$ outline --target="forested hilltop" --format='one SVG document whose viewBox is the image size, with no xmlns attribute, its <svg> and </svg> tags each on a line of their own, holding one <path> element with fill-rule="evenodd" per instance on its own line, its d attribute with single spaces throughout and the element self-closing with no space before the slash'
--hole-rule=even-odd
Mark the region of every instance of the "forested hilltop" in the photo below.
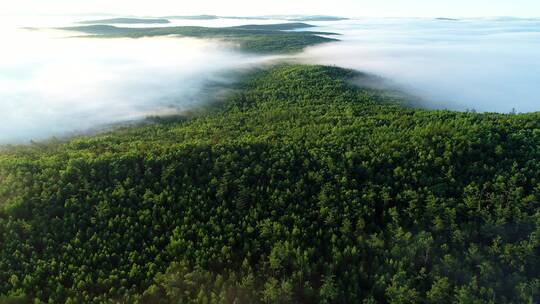
<svg viewBox="0 0 540 304">
<path fill-rule="evenodd" d="M 540 114 L 507 115 L 431 111 L 406 107 L 385 92 L 355 87 L 352 83 L 367 76 L 348 70 L 325 66 L 282 65 L 253 73 L 239 84 L 234 94 L 216 108 L 196 116 L 55 143 L 5 148 L 0 157 L 0 293 L 5 301 L 26 302 L 34 299 L 53 303 L 99 303 L 103 302 L 144 303 L 536 303 L 540 302 Z"/>
</svg>

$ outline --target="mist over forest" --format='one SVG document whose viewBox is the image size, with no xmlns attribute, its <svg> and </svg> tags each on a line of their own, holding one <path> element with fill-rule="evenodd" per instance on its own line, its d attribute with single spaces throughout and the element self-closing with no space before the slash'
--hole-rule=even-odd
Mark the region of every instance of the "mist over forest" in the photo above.
<svg viewBox="0 0 540 304">
<path fill-rule="evenodd" d="M 534 112 L 539 110 L 538 89 L 535 88 L 538 80 L 537 76 L 540 69 L 540 29 L 540 19 L 480 18 L 456 20 L 434 19 L 378 19 L 348 21 L 333 25 L 322 25 L 320 30 L 337 32 L 343 34 L 340 38 L 342 42 L 309 49 L 301 55 L 307 62 L 336 65 L 374 73 L 401 85 L 403 89 L 424 99 L 424 106 L 437 109 L 474 110 L 481 112 Z"/>
<path fill-rule="evenodd" d="M 335 17 L 236 17 L 200 16 L 196 18 L 177 17 L 169 19 L 152 19 L 88 17 L 5 19 L 2 23 L 2 31 L 7 41 L 0 57 L 0 110 L 2 121 L 0 143 L 21 143 L 56 136 L 72 135 L 106 125 L 140 119 L 149 115 L 178 113 L 205 103 L 212 94 L 204 89 L 207 84 L 223 80 L 230 82 L 234 71 L 285 57 L 301 62 L 334 65 L 366 72 L 385 78 L 394 86 L 419 100 L 422 106 L 435 109 L 472 110 L 480 112 L 533 112 L 538 110 L 537 77 L 540 67 L 539 19 L 509 19 L 495 18 L 452 20 L 443 19 L 367 18 L 345 20 Z M 237 41 L 227 41 L 220 37 L 198 37 L 194 39 L 162 36 L 137 39 L 95 39 L 83 38 L 88 34 L 57 30 L 64 26 L 110 22 L 111 25 L 144 29 L 150 27 L 199 26 L 217 28 L 255 24 L 281 24 L 292 20 L 305 20 L 313 26 L 306 31 L 337 33 L 333 38 L 339 41 L 317 45 L 295 54 L 269 54 L 248 52 L 236 47 Z M 25 30 L 33 25 L 41 30 Z M 219 76 L 226 73 L 226 80 Z"/>
</svg>

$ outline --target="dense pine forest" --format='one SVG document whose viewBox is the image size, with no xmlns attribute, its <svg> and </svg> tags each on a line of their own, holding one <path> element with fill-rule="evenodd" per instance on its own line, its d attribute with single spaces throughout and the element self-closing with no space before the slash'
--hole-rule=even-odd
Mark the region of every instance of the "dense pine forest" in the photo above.
<svg viewBox="0 0 540 304">
<path fill-rule="evenodd" d="M 354 86 L 370 76 L 334 67 L 302 65 L 280 65 L 250 73 L 239 83 L 225 100 L 193 115 L 62 141 L 2 148 L 0 158 L 0 302 L 101 303 L 540 303 L 540 114 L 486 114 L 416 109 L 389 92 Z"/>
</svg>

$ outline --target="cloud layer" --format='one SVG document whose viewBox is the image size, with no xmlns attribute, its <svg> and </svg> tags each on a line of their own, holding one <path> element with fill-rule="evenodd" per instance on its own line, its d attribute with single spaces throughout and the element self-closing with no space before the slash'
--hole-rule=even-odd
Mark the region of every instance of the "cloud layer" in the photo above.
<svg viewBox="0 0 540 304">
<path fill-rule="evenodd" d="M 32 32 L 18 31 L 7 47 L 0 50 L 0 120 L 0 143 L 23 142 L 33 139 L 43 139 L 53 136 L 61 136 L 91 129 L 96 126 L 142 118 L 149 115 L 177 112 L 194 107 L 205 101 L 202 92 L 209 82 L 229 82 L 231 77 L 224 78 L 223 73 L 256 63 L 259 58 L 240 54 L 216 41 L 210 41 L 182 38 L 104 39 L 82 38 L 60 38 L 66 33 Z"/>
<path fill-rule="evenodd" d="M 425 106 L 460 110 L 473 109 L 480 111 L 510 112 L 514 109 L 521 112 L 540 111 L 540 24 L 540 20 L 506 19 L 472 19 L 456 21 L 450 21 L 430 19 L 366 19 L 335 23 L 320 29 L 343 33 L 343 41 L 309 49 L 300 58 L 305 61 L 326 64 L 332 64 L 374 73 L 385 77 L 401 85 L 404 89 L 425 99 Z"/>
</svg>

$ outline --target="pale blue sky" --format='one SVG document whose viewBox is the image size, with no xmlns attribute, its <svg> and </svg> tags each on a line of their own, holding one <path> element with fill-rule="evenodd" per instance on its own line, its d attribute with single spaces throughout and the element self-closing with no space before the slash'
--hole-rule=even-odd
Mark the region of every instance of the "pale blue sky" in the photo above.
<svg viewBox="0 0 540 304">
<path fill-rule="evenodd" d="M 193 14 L 246 15 L 293 14 L 327 14 L 354 17 L 371 16 L 394 17 L 436 17 L 440 16 L 457 17 L 492 16 L 509 16 L 532 17 L 540 16 L 540 0 L 371 0 L 269 0 L 265 1 L 249 0 L 154 0 L 150 1 L 146 0 L 18 0 L 8 1 L 2 5 L 0 14 L 53 14 L 72 13 L 85 14 L 97 12 L 119 14 L 152 15 Z"/>
</svg>

